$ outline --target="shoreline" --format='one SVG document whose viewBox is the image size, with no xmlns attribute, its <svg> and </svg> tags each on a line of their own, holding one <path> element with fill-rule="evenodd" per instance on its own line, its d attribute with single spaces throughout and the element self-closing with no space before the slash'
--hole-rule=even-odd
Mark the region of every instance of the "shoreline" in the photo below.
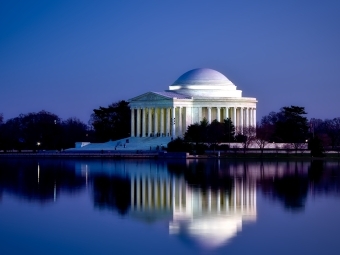
<svg viewBox="0 0 340 255">
<path fill-rule="evenodd" d="M 256 153 L 235 153 L 233 152 L 224 154 L 224 153 L 219 156 L 215 153 L 216 154 L 193 155 L 177 154 L 179 153 L 171 154 L 172 153 L 161 154 L 157 152 L 121 153 L 93 153 L 95 152 L 87 153 L 45 153 L 41 152 L 35 153 L 26 153 L 9 152 L 5 153 L 0 153 L 0 158 L 92 158 L 99 159 L 97 158 L 108 159 L 210 159 L 214 160 L 219 159 L 234 159 L 241 160 L 245 159 L 264 160 L 288 160 L 286 159 L 293 160 L 291 159 L 298 160 L 340 160 L 340 155 L 327 155 L 327 154 L 323 157 L 313 157 L 308 154 L 282 154 L 266 153 L 262 154 Z"/>
</svg>

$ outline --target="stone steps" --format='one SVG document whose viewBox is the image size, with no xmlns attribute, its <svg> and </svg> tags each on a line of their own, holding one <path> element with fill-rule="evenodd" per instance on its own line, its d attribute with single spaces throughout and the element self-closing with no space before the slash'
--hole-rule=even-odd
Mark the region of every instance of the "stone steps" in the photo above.
<svg viewBox="0 0 340 255">
<path fill-rule="evenodd" d="M 161 149 L 161 146 L 167 147 L 167 144 L 171 141 L 171 137 L 130 137 L 114 141 L 110 141 L 105 143 L 91 143 L 87 145 L 80 148 L 73 148 L 66 150 L 69 151 L 102 151 L 100 150 L 107 151 L 135 151 L 137 150 L 150 151 L 150 146 L 152 151 L 156 150 L 158 145 Z"/>
</svg>

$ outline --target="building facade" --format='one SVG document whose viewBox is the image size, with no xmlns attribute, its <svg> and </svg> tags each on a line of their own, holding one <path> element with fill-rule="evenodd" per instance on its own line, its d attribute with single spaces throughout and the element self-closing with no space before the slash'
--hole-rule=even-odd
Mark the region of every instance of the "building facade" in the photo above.
<svg viewBox="0 0 340 255">
<path fill-rule="evenodd" d="M 131 111 L 131 137 L 170 136 L 175 137 L 183 135 L 189 125 L 201 122 L 204 118 L 210 123 L 214 120 L 221 122 L 225 119 L 230 118 L 235 126 L 236 130 L 243 130 L 244 127 L 256 127 L 256 98 L 242 97 L 242 91 L 236 89 L 236 87 L 229 79 L 219 72 L 208 68 L 198 68 L 185 73 L 176 80 L 167 90 L 160 92 L 149 92 L 133 98 L 129 100 Z"/>
</svg>

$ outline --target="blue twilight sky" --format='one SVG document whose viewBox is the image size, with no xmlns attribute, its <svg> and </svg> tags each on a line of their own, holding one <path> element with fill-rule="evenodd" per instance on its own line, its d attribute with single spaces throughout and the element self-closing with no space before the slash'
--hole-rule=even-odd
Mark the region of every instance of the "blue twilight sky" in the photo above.
<svg viewBox="0 0 340 255">
<path fill-rule="evenodd" d="M 6 119 L 15 117 L 19 114 L 44 110 L 52 112 L 64 119 L 75 116 L 87 123 L 93 109 L 123 99 L 128 99 L 149 91 L 161 91 L 167 89 L 180 75 L 189 70 L 200 67 L 216 69 L 225 75 L 243 92 L 243 96 L 256 97 L 258 101 L 258 121 L 264 115 L 283 106 L 294 105 L 305 106 L 309 117 L 326 118 L 340 117 L 340 0 L 267 0 L 181 1 L 177 0 L 161 1 L 105 1 L 65 0 L 51 1 L 13 0 L 9 1 L 1 0 L 0 5 L 0 110 Z"/>
</svg>

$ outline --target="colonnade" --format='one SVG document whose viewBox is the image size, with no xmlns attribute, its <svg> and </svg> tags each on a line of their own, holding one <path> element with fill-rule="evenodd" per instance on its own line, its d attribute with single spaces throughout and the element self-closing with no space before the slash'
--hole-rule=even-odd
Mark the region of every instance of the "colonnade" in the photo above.
<svg viewBox="0 0 340 255">
<path fill-rule="evenodd" d="M 175 127 L 176 129 L 175 122 L 175 107 L 171 108 L 131 108 L 131 136 L 134 137 L 164 136 L 175 136 Z"/>
<path fill-rule="evenodd" d="M 173 136 L 171 137 L 182 136 L 185 132 L 187 127 L 192 124 L 197 122 L 198 123 L 204 119 L 205 117 L 210 124 L 215 119 L 220 122 L 227 118 L 231 119 L 236 129 L 242 130 L 243 127 L 256 126 L 256 108 L 250 107 L 194 107 L 177 106 L 173 107 L 151 107 L 131 108 L 131 137 L 167 136 Z"/>
<path fill-rule="evenodd" d="M 137 175 L 135 176 L 131 176 L 131 205 L 132 209 L 143 210 L 171 210 L 173 206 L 173 186 L 172 182 L 174 182 L 169 178 L 157 178 L 149 176 Z"/>
<path fill-rule="evenodd" d="M 131 177 L 131 207 L 135 210 L 172 210 L 176 215 L 186 213 L 192 214 L 195 211 L 201 213 L 233 213 L 251 215 L 256 215 L 256 182 L 248 181 L 234 179 L 233 188 L 229 192 L 221 190 L 217 190 L 213 191 L 209 188 L 206 193 L 198 189 L 193 189 L 188 186 L 184 179 L 180 178 L 157 177 L 151 176 L 136 175 Z"/>
</svg>

